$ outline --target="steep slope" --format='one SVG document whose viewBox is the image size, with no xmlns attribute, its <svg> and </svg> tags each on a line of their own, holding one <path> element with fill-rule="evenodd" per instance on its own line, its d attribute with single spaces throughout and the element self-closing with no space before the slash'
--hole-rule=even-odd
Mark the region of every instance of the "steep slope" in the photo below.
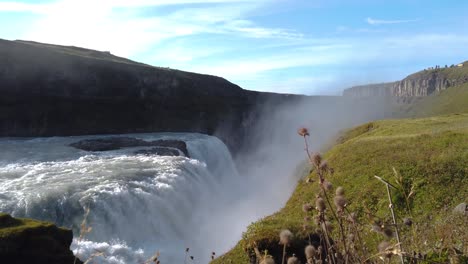
<svg viewBox="0 0 468 264">
<path fill-rule="evenodd" d="M 397 170 L 407 191 L 412 185 L 415 193 L 409 206 L 413 217 L 414 227 L 418 234 L 414 237 L 408 229 L 403 234 L 403 241 L 405 248 L 423 253 L 430 253 L 437 249 L 442 252 L 445 247 L 455 247 L 468 238 L 468 234 L 462 224 L 454 225 L 449 221 L 452 209 L 458 204 L 467 202 L 468 192 L 467 186 L 468 180 L 468 112 L 420 119 L 410 119 L 375 121 L 352 129 L 342 135 L 335 146 L 328 151 L 325 156 L 329 164 L 334 170 L 334 174 L 327 179 L 336 186 L 344 186 L 350 210 L 357 213 L 361 222 L 367 227 L 363 230 L 367 248 L 373 253 L 377 252 L 376 246 L 380 239 L 380 235 L 368 231 L 371 227 L 371 220 L 365 217 L 370 211 L 375 216 L 383 217 L 388 216 L 388 203 L 386 199 L 385 188 L 373 175 L 378 175 L 389 180 L 396 185 L 393 167 Z M 314 203 L 315 197 L 319 190 L 314 171 L 309 177 L 315 182 L 300 181 L 295 191 L 282 210 L 249 226 L 242 239 L 231 251 L 214 261 L 213 263 L 249 263 L 249 254 L 252 255 L 252 249 L 255 244 L 261 251 L 266 250 L 275 257 L 276 263 L 280 263 L 282 246 L 278 245 L 280 230 L 288 228 L 296 235 L 288 251 L 289 255 L 293 253 L 303 259 L 303 249 L 309 239 L 303 229 L 304 220 L 303 203 Z M 408 213 L 402 194 L 394 190 L 394 202 L 400 222 Z M 454 229 L 449 235 L 443 232 L 448 229 Z M 456 250 L 464 250 L 462 246 Z"/>
<path fill-rule="evenodd" d="M 148 132 L 197 132 L 209 134 L 217 133 L 229 146 L 234 147 L 252 122 L 251 113 L 255 107 L 268 100 L 293 100 L 301 97 L 248 91 L 219 77 L 151 66 L 114 56 L 109 53 L 77 48 L 23 41 L 12 41 L 0 40 L 0 136 L 52 136 L 121 133 Z"/>
</svg>

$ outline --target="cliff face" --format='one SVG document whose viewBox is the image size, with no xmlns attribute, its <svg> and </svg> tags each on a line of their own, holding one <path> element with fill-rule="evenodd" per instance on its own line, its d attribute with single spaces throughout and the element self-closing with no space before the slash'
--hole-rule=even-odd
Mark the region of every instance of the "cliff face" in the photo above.
<svg viewBox="0 0 468 264">
<path fill-rule="evenodd" d="M 393 87 L 394 83 L 381 83 L 377 84 L 373 84 L 357 86 L 348 89 L 344 89 L 343 96 L 352 97 L 363 97 L 384 96 L 389 96 L 393 93 L 391 93 L 391 88 Z"/>
<path fill-rule="evenodd" d="M 63 229 L 56 226 L 50 223 L 40 221 L 25 219 L 16 219 L 7 214 L 0 213 L 0 263 L 15 263 L 20 264 L 24 263 L 53 264 L 74 263 L 75 258 L 70 248 L 72 241 L 73 235 L 71 230 Z M 75 263 L 82 263 L 78 258 Z"/>
<path fill-rule="evenodd" d="M 219 77 L 150 66 L 114 56 L 107 52 L 101 52 L 79 48 L 51 45 L 32 42 L 0 40 L 0 136 L 55 136 L 97 134 L 156 132 L 196 132 L 210 134 L 217 133 L 228 145 L 235 146 L 237 139 L 235 135 L 240 137 L 254 120 L 250 117 L 252 109 L 260 103 L 270 100 L 289 100 L 295 96 L 259 93 L 245 90 Z"/>
<path fill-rule="evenodd" d="M 454 66 L 454 67 L 425 70 L 419 72 L 411 75 L 400 81 L 388 83 L 376 84 L 351 87 L 343 92 L 343 95 L 355 97 L 380 96 L 410 97 L 427 96 L 446 89 L 450 87 L 457 86 L 468 82 L 468 62 L 464 62 L 462 67 Z"/>
</svg>

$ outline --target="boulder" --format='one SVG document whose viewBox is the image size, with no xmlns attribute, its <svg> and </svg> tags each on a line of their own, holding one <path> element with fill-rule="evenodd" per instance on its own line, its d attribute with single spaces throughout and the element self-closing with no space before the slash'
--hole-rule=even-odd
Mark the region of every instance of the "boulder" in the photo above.
<svg viewBox="0 0 468 264">
<path fill-rule="evenodd" d="M 7 214 L 0 213 L 0 263 L 13 263 L 20 264 L 24 263 L 47 264 L 53 264 L 74 263 L 75 257 L 70 249 L 73 237 L 73 234 L 71 230 L 60 228 L 51 223 L 27 219 L 20 219 L 14 218 Z M 78 258 L 75 263 L 82 263 Z"/>
<path fill-rule="evenodd" d="M 69 146 L 82 150 L 89 151 L 103 151 L 116 150 L 124 148 L 135 147 L 160 147 L 157 149 L 155 148 L 153 152 L 156 153 L 158 152 L 167 154 L 172 152 L 164 149 L 172 148 L 174 153 L 176 151 L 178 156 L 177 149 L 181 151 L 185 156 L 189 157 L 187 146 L 185 142 L 180 140 L 163 140 L 147 141 L 140 139 L 129 137 L 107 137 L 109 138 L 89 139 L 83 140 L 76 142 L 70 144 Z M 136 153 L 139 154 L 145 154 L 143 153 Z"/>
</svg>

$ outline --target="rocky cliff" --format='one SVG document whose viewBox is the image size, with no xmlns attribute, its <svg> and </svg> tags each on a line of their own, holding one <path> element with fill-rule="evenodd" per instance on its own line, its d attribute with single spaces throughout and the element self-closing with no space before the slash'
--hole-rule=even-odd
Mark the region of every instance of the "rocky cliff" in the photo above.
<svg viewBox="0 0 468 264">
<path fill-rule="evenodd" d="M 427 96 L 446 89 L 450 87 L 457 86 L 468 82 L 468 62 L 459 64 L 461 65 L 444 68 L 430 69 L 426 69 L 408 76 L 400 81 L 387 83 L 357 86 L 344 90 L 343 95 L 347 96 L 356 97 L 381 96 L 410 97 Z"/>
<path fill-rule="evenodd" d="M 72 231 L 60 228 L 50 223 L 27 219 L 16 219 L 7 214 L 0 213 L 0 263 L 15 263 L 19 264 L 28 263 L 46 264 L 82 263 L 78 258 L 75 263 L 75 258 L 70 248 L 73 236 Z"/>
<path fill-rule="evenodd" d="M 52 45 L 33 42 L 0 40 L 0 136 L 58 136 L 92 134 L 112 134 L 150 132 L 195 132 L 218 135 L 231 147 L 238 145 L 238 140 L 253 122 L 252 112 L 260 103 L 272 100 L 294 100 L 295 96 L 262 93 L 244 90 L 220 77 L 198 74 L 165 68 L 155 67 L 114 56 L 108 52 L 102 52 L 80 48 Z"/>
</svg>

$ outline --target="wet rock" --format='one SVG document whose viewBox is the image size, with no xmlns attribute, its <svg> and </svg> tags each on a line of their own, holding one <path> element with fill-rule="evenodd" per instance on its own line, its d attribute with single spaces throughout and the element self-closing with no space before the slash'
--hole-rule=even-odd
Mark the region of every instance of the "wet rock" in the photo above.
<svg viewBox="0 0 468 264">
<path fill-rule="evenodd" d="M 154 155 L 163 156 L 180 156 L 180 154 L 178 150 L 177 149 L 160 147 L 155 147 L 157 148 L 146 149 L 135 151 L 134 154 L 141 155 L 145 155 L 150 156 Z"/>
<path fill-rule="evenodd" d="M 40 264 L 53 264 L 74 263 L 75 257 L 70 249 L 70 246 L 73 238 L 73 234 L 71 230 L 60 228 L 51 223 L 27 219 L 16 219 L 7 214 L 0 213 L 0 263 L 6 263 L 27 264 L 31 263 Z M 75 263 L 82 263 L 78 258 Z"/>
<path fill-rule="evenodd" d="M 173 153 L 177 152 L 177 156 L 179 154 L 177 150 L 180 150 L 185 156 L 189 157 L 187 146 L 185 142 L 180 140 L 163 140 L 147 141 L 140 139 L 129 137 L 108 137 L 110 138 L 90 139 L 82 140 L 77 142 L 71 143 L 70 146 L 81 150 L 90 151 L 103 151 L 116 150 L 124 148 L 135 147 L 159 147 L 148 151 L 139 153 L 137 154 L 150 154 L 151 151 L 155 154 L 159 152 L 166 155 L 175 156 Z"/>
</svg>

